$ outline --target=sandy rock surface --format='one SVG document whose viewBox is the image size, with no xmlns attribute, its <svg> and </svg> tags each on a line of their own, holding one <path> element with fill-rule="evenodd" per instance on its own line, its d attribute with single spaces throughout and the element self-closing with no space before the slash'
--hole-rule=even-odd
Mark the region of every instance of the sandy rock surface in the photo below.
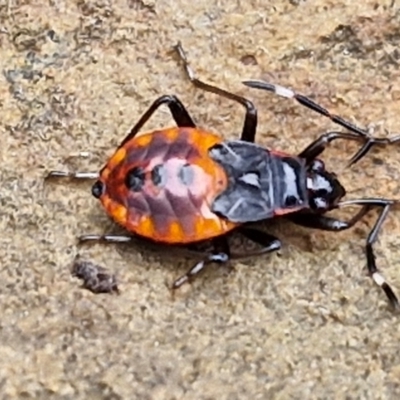
<svg viewBox="0 0 400 400">
<path fill-rule="evenodd" d="M 284 221 L 266 227 L 283 239 L 283 249 L 277 254 L 235 262 L 232 273 L 213 267 L 172 298 L 167 287 L 194 262 L 188 259 L 149 249 L 146 244 L 77 246 L 76 236 L 86 233 L 104 233 L 116 230 L 90 192 L 90 183 L 43 182 L 44 175 L 51 169 L 99 170 L 126 133 L 156 97 L 168 93 L 178 95 L 199 125 L 231 139 L 239 136 L 244 112 L 237 104 L 192 87 L 171 47 L 180 39 L 199 78 L 252 99 L 259 109 L 258 143 L 296 154 L 324 131 L 340 129 L 328 120 L 289 100 L 242 86 L 242 79 L 264 79 L 299 90 L 331 110 L 379 136 L 393 135 L 400 130 L 400 74 L 399 70 L 400 14 L 397 1 L 318 0 L 314 1 L 198 1 L 191 4 L 184 0 L 48 1 L 13 1 L 0 2 L 1 135 L 0 244 L 1 263 L 0 398 L 10 399 L 398 399 L 400 395 L 399 317 L 390 312 L 385 297 L 365 273 L 364 243 L 376 213 L 348 232 L 333 234 L 298 228 Z M 375 151 L 350 170 L 343 167 L 357 146 L 338 142 L 323 156 L 328 168 L 337 170 L 350 198 L 367 196 L 399 198 L 400 159 L 398 146 Z M 376 247 L 378 265 L 400 295 L 400 228 L 398 212 L 392 212 L 385 224 Z M 82 283 L 70 275 L 71 263 L 77 254 L 118 275 L 120 294 L 94 294 L 80 287 Z M 147 130 L 173 124 L 164 107 L 147 125 Z M 83 151 L 91 153 L 87 159 L 72 157 Z"/>
</svg>

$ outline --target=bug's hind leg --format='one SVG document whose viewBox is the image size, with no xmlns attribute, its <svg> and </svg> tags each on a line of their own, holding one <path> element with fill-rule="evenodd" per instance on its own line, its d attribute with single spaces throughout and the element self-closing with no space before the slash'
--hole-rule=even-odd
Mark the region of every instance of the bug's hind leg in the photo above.
<svg viewBox="0 0 400 400">
<path fill-rule="evenodd" d="M 333 122 L 364 138 L 368 138 L 369 136 L 366 130 L 361 128 L 339 116 L 332 113 L 328 110 L 315 102 L 310 98 L 304 95 L 298 93 L 288 88 L 282 86 L 259 80 L 248 80 L 241 83 L 249 87 L 272 92 L 280 96 L 296 100 L 300 104 L 318 113 L 319 114 L 328 118 Z"/>
<path fill-rule="evenodd" d="M 251 241 L 261 246 L 261 249 L 250 252 L 244 252 L 231 257 L 233 259 L 248 257 L 252 256 L 256 256 L 277 251 L 281 248 L 281 241 L 274 236 L 267 233 L 256 228 L 244 227 L 240 227 L 238 230 L 241 234 Z"/>
<path fill-rule="evenodd" d="M 254 142 L 256 133 L 258 116 L 257 115 L 257 110 L 253 103 L 249 100 L 223 89 L 204 82 L 196 78 L 194 73 L 187 60 L 186 55 L 180 42 L 174 46 L 174 48 L 184 65 L 185 71 L 187 76 L 194 86 L 205 91 L 209 92 L 234 101 L 240 104 L 245 108 L 246 112 L 241 136 L 241 140 L 249 142 Z"/>
<path fill-rule="evenodd" d="M 179 127 L 190 127 L 194 128 L 196 126 L 191 116 L 179 98 L 173 95 L 163 95 L 156 99 L 133 127 L 118 147 L 121 147 L 135 136 L 160 106 L 165 104 L 169 109 L 174 120 Z M 74 172 L 54 171 L 50 171 L 44 179 L 55 178 L 89 179 L 97 179 L 100 174 L 93 172 Z"/>
<path fill-rule="evenodd" d="M 360 139 L 364 139 L 364 143 L 354 156 L 353 155 L 348 165 L 353 165 L 366 155 L 373 145 L 378 144 L 386 144 L 394 142 L 390 139 L 376 139 L 371 137 L 368 133 L 366 129 L 363 129 L 348 121 L 338 115 L 332 113 L 327 109 L 315 102 L 310 98 L 294 91 L 292 89 L 260 80 L 248 80 L 241 83 L 249 87 L 272 92 L 279 96 L 295 100 L 300 104 L 314 111 L 319 114 L 328 118 L 333 122 L 342 127 L 347 129 L 353 134 Z M 393 141 L 399 141 L 396 137 Z"/>
<path fill-rule="evenodd" d="M 78 239 L 79 243 L 97 242 L 102 243 L 124 243 L 129 242 L 134 240 L 134 237 L 129 235 L 125 235 L 105 234 L 101 235 L 93 234 L 87 234 L 85 235 L 81 235 Z"/>
<path fill-rule="evenodd" d="M 256 251 L 243 253 L 236 255 L 232 257 L 229 245 L 226 236 L 219 238 L 213 240 L 214 251 L 198 262 L 185 274 L 176 280 L 172 285 L 172 289 L 177 289 L 185 283 L 189 281 L 207 267 L 210 263 L 224 264 L 228 263 L 231 259 L 243 258 L 244 257 L 255 256 L 279 250 L 281 246 L 281 242 L 275 237 L 264 232 L 254 228 L 240 227 L 237 231 L 252 241 L 262 246 L 262 249 Z"/>
<path fill-rule="evenodd" d="M 174 281 L 172 288 L 174 290 L 193 279 L 197 275 L 209 265 L 213 263 L 221 264 L 225 264 L 229 262 L 230 258 L 230 248 L 226 237 L 224 236 L 219 238 L 213 239 L 212 243 L 213 247 L 213 251 L 210 253 L 200 261 L 198 262 L 183 275 Z"/>
<path fill-rule="evenodd" d="M 186 108 L 176 95 L 163 95 L 156 99 L 148 109 L 134 126 L 126 137 L 122 142 L 120 146 L 122 146 L 127 142 L 133 138 L 141 129 L 144 125 L 152 116 L 158 108 L 162 105 L 167 105 L 170 111 L 172 116 L 178 127 L 190 127 L 194 128 L 196 126 L 192 118 Z"/>
</svg>

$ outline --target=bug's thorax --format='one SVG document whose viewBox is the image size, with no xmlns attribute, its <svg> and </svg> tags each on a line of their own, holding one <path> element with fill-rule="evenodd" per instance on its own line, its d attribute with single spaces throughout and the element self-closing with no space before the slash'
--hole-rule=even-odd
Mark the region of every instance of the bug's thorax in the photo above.
<svg viewBox="0 0 400 400">
<path fill-rule="evenodd" d="M 213 204 L 213 210 L 231 221 L 240 222 L 254 222 L 271 218 L 275 216 L 294 212 L 300 209 L 308 207 L 306 183 L 306 168 L 304 159 L 292 156 L 285 153 L 266 149 L 258 145 L 241 141 L 227 141 L 213 146 L 210 150 L 210 156 L 225 168 L 229 179 L 228 188 L 221 195 L 217 197 Z"/>
<path fill-rule="evenodd" d="M 336 174 L 326 170 L 324 164 L 321 160 L 316 159 L 310 166 L 307 173 L 307 188 L 309 195 L 309 205 L 312 210 L 318 212 L 325 212 L 336 207 L 340 200 L 345 196 L 346 192 L 344 188 L 337 178 Z"/>
</svg>

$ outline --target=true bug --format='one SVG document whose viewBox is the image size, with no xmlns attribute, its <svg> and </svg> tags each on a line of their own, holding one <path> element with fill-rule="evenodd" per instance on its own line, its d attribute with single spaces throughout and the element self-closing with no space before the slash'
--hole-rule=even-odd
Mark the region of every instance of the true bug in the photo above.
<svg viewBox="0 0 400 400">
<path fill-rule="evenodd" d="M 185 107 L 176 96 L 161 96 L 146 111 L 99 173 L 51 171 L 48 177 L 70 177 L 80 179 L 96 179 L 91 192 L 99 199 L 109 215 L 128 230 L 131 235 L 85 235 L 80 237 L 80 241 L 126 242 L 131 240 L 133 235 L 138 235 L 157 242 L 169 244 L 188 244 L 209 240 L 214 249 L 172 285 L 176 289 L 211 263 L 225 263 L 232 257 L 226 235 L 235 229 L 263 247 L 257 254 L 275 251 L 280 248 L 280 240 L 256 228 L 247 226 L 248 222 L 263 220 L 284 214 L 298 224 L 333 230 L 348 229 L 368 211 L 371 205 L 366 205 L 357 217 L 346 223 L 318 215 L 336 207 L 345 192 L 335 175 L 326 171 L 322 162 L 316 158 L 330 142 L 337 139 L 354 140 L 372 145 L 376 142 L 361 130 L 350 133 L 332 132 L 323 135 L 297 156 L 289 155 L 278 151 L 268 150 L 254 144 L 257 125 L 257 111 L 251 101 L 196 79 L 186 60 L 182 47 L 178 43 L 176 50 L 184 64 L 186 73 L 195 86 L 239 103 L 247 109 L 240 141 L 224 141 L 218 136 L 197 127 Z M 136 136 L 148 119 L 163 103 L 168 106 L 177 126 Z M 394 295 L 386 283 L 381 285 L 394 299 Z M 380 276 L 376 271 L 374 280 L 378 283 Z"/>
</svg>

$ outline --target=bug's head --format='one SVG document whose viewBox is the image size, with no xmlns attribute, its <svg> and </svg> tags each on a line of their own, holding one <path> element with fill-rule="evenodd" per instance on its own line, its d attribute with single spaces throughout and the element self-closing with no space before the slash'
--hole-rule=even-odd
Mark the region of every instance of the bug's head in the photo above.
<svg viewBox="0 0 400 400">
<path fill-rule="evenodd" d="M 309 167 L 307 177 L 307 188 L 309 192 L 309 200 L 311 209 L 317 212 L 324 212 L 333 209 L 345 195 L 346 191 L 337 178 L 336 174 L 326 171 L 324 164 L 321 160 L 315 159 Z"/>
<path fill-rule="evenodd" d="M 101 180 L 97 180 L 92 186 L 92 195 L 96 198 L 98 199 L 102 196 L 105 191 L 105 185 Z"/>
</svg>

